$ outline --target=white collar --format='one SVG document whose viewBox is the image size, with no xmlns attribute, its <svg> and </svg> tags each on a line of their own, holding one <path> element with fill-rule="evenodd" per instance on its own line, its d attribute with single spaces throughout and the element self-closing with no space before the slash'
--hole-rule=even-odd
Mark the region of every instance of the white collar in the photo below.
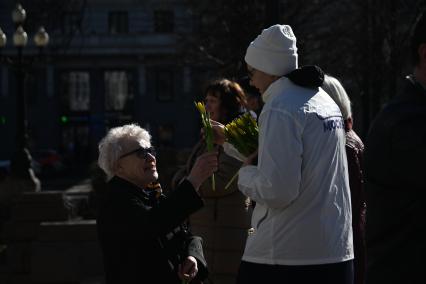
<svg viewBox="0 0 426 284">
<path fill-rule="evenodd" d="M 290 81 L 289 79 L 285 77 L 281 77 L 269 85 L 269 86 L 262 95 L 262 99 L 265 103 L 273 97 L 274 97 L 282 91 L 283 89 Z"/>
</svg>

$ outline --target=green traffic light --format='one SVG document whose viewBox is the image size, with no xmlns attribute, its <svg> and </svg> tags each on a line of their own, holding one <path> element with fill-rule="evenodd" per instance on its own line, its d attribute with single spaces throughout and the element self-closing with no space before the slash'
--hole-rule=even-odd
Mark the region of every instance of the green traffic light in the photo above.
<svg viewBox="0 0 426 284">
<path fill-rule="evenodd" d="M 6 123 L 6 118 L 4 116 L 0 116 L 0 124 L 5 125 Z"/>
<path fill-rule="evenodd" d="M 61 116 L 61 118 L 60 118 L 62 123 L 64 123 L 64 124 L 68 122 L 68 117 L 66 116 Z"/>
</svg>

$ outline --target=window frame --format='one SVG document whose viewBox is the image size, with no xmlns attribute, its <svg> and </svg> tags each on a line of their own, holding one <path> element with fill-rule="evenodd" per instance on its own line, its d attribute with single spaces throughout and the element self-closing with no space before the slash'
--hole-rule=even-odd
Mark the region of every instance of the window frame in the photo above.
<svg viewBox="0 0 426 284">
<path fill-rule="evenodd" d="M 154 11 L 154 32 L 159 33 L 174 33 L 175 31 L 175 14 L 173 10 L 167 9 L 157 9 L 155 10 Z"/>
<path fill-rule="evenodd" d="M 129 15 L 128 11 L 122 10 L 115 10 L 113 11 L 109 11 L 108 16 L 108 33 L 111 35 L 129 34 Z M 115 29 L 117 30 L 113 30 L 113 27 L 117 28 Z"/>
</svg>

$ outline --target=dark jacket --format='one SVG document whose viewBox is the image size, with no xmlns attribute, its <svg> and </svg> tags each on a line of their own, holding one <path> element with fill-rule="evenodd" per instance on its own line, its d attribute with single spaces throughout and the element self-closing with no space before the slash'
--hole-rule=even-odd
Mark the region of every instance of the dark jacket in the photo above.
<svg viewBox="0 0 426 284">
<path fill-rule="evenodd" d="M 190 235 L 182 223 L 189 215 L 203 206 L 202 200 L 189 182 L 185 181 L 168 197 L 162 196 L 158 199 L 154 198 L 149 193 L 118 177 L 114 177 L 108 182 L 106 191 L 100 198 L 100 203 L 97 221 L 98 235 L 102 250 L 107 283 L 181 283 L 177 275 L 177 267 L 187 255 L 192 255 L 197 259 L 199 272 L 198 277 L 205 278 L 207 273 L 206 262 L 203 255 L 201 238 Z"/>
<path fill-rule="evenodd" d="M 354 284 L 363 284 L 365 280 L 366 252 L 365 244 L 366 208 L 366 202 L 364 190 L 363 165 L 363 159 L 364 145 L 356 133 L 352 130 L 350 125 L 350 129 L 346 129 L 346 149 L 348 164 L 349 181 L 351 194 L 352 216 L 353 241 L 354 245 Z"/>
<path fill-rule="evenodd" d="M 365 155 L 365 169 L 367 202 L 368 206 L 366 235 L 367 247 L 367 283 L 408 283 L 412 284 L 424 283 L 426 276 L 424 271 L 426 263 L 426 222 L 424 217 L 426 212 L 426 184 L 425 180 L 426 170 L 426 93 L 423 87 L 411 80 L 407 79 L 403 93 L 392 101 L 379 113 L 372 126 L 367 139 Z"/>
</svg>

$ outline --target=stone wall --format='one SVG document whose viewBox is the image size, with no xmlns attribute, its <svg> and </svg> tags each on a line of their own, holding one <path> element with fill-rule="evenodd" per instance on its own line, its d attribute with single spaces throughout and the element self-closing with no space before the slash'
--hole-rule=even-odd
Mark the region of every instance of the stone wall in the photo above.
<svg viewBox="0 0 426 284">
<path fill-rule="evenodd" d="M 53 283 L 51 284 L 103 283 L 103 276 L 101 252 L 97 241 L 96 226 L 96 220 L 84 220 L 74 214 L 71 206 L 67 200 L 65 192 L 55 191 L 48 191 L 44 192 L 28 192 L 20 194 L 10 207 L 10 219 L 4 224 L 0 238 L 2 246 L 0 258 L 0 283 L 11 284 L 20 284 Z"/>
</svg>

